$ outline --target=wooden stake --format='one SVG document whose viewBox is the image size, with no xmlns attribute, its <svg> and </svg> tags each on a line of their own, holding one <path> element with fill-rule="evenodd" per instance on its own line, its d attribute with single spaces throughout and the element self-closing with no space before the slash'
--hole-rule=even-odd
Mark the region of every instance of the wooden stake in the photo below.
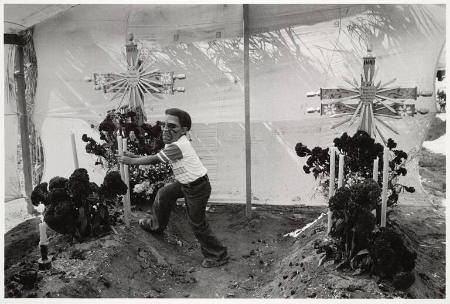
<svg viewBox="0 0 450 304">
<path fill-rule="evenodd" d="M 338 188 L 342 187 L 343 186 L 344 172 L 344 156 L 345 155 L 341 154 L 339 156 L 339 163 L 338 180 Z"/>
<path fill-rule="evenodd" d="M 372 173 L 373 178 L 377 183 L 378 181 L 378 172 L 379 162 L 379 158 L 375 158 L 377 159 L 374 159 L 373 164 L 373 175 Z"/>
<path fill-rule="evenodd" d="M 380 226 L 382 227 L 386 227 L 386 220 L 387 202 L 388 182 L 388 173 L 389 155 L 389 151 L 385 146 L 383 153 L 383 170 L 382 191 L 382 195 L 381 216 L 381 222 Z"/>
<path fill-rule="evenodd" d="M 127 186 L 127 192 L 124 199 L 124 220 L 127 227 L 130 227 L 131 212 L 130 193 L 129 171 L 129 166 L 127 165 L 123 165 L 124 177 L 124 181 Z M 121 141 L 123 141 L 123 149 L 122 153 L 127 151 L 127 138 L 125 138 Z"/>
<path fill-rule="evenodd" d="M 70 135 L 71 139 L 71 142 L 73 158 L 74 165 L 75 169 L 77 169 L 79 168 L 79 164 L 77 154 L 76 146 L 75 135 L 73 131 L 72 130 Z"/>
<path fill-rule="evenodd" d="M 330 169 L 329 190 L 329 199 L 334 195 L 335 181 L 335 168 L 336 148 L 331 146 L 330 151 Z M 327 231 L 328 235 L 331 231 L 332 223 L 332 212 L 328 207 L 328 222 Z"/>
</svg>

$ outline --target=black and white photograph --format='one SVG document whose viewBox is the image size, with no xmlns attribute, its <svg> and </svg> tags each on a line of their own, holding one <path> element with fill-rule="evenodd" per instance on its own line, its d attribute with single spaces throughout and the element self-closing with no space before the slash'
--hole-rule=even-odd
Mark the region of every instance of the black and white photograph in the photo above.
<svg viewBox="0 0 450 304">
<path fill-rule="evenodd" d="M 446 167 L 446 2 L 424 3 L 278 3 L 168 3 L 112 1 L 108 3 L 2 2 L 3 32 L 3 183 L 3 289 L 2 299 L 8 303 L 20 298 L 120 299 L 129 302 L 147 298 L 186 301 L 232 299 L 296 299 L 302 301 L 349 299 L 408 299 L 447 300 Z"/>
</svg>

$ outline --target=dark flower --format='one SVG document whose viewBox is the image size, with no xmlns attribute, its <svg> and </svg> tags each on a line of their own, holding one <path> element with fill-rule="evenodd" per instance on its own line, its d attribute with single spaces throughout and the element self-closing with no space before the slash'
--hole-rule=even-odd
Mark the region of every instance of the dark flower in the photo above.
<svg viewBox="0 0 450 304">
<path fill-rule="evenodd" d="M 49 182 L 49 191 L 51 191 L 54 189 L 60 188 L 64 189 L 66 187 L 69 180 L 67 178 L 56 176 L 57 177 L 53 177 Z"/>
<path fill-rule="evenodd" d="M 56 202 L 47 206 L 44 212 L 44 220 L 52 230 L 62 234 L 74 234 L 77 229 L 77 213 L 73 202 L 69 200 L 65 200 Z M 59 191 L 60 189 L 56 189 Z"/>
<path fill-rule="evenodd" d="M 109 198 L 113 198 L 118 195 L 122 195 L 126 194 L 127 190 L 128 189 L 126 184 L 122 181 L 120 174 L 118 171 L 110 171 L 105 177 L 103 183 L 100 188 L 100 191 L 102 195 Z"/>
<path fill-rule="evenodd" d="M 74 201 L 79 204 L 91 193 L 89 182 L 89 176 L 86 169 L 80 168 L 75 170 L 69 178 L 69 181 L 67 187 Z"/>
<path fill-rule="evenodd" d="M 57 204 L 63 201 L 70 201 L 70 196 L 67 190 L 63 188 L 55 188 L 53 190 L 49 192 L 48 199 L 48 203 L 51 204 Z"/>
<path fill-rule="evenodd" d="M 382 231 L 381 231 L 375 235 L 372 245 L 369 250 L 375 265 L 374 270 L 375 273 L 383 278 L 392 278 L 397 273 L 404 271 L 411 271 L 414 267 L 417 254 L 406 248 L 400 235 L 390 228 L 386 228 Z"/>
<path fill-rule="evenodd" d="M 160 124 L 157 124 L 152 127 L 151 128 L 150 133 L 151 137 L 156 138 L 160 137 L 162 133 L 162 129 Z"/>
<path fill-rule="evenodd" d="M 87 134 L 83 134 L 82 137 L 82 141 L 87 142 L 89 141 L 89 136 L 88 138 Z"/>
<path fill-rule="evenodd" d="M 306 146 L 301 143 L 297 143 L 295 147 L 296 154 L 300 157 L 304 157 L 310 154 L 311 154 L 311 152 Z"/>
<path fill-rule="evenodd" d="M 415 192 L 415 188 L 413 187 L 404 186 L 405 191 L 409 192 L 410 193 L 414 193 Z"/>
<path fill-rule="evenodd" d="M 38 206 L 41 203 L 45 205 L 47 204 L 47 198 L 48 194 L 47 187 L 48 184 L 45 182 L 37 185 L 33 190 L 30 197 L 31 201 L 34 206 Z"/>
<path fill-rule="evenodd" d="M 387 147 L 391 150 L 397 147 L 397 143 L 391 138 L 389 138 L 387 143 Z"/>
<path fill-rule="evenodd" d="M 407 169 L 403 167 L 400 168 L 396 171 L 403 176 L 405 176 L 407 173 Z"/>
<path fill-rule="evenodd" d="M 108 133 L 108 134 L 112 134 L 115 131 L 116 127 L 113 121 L 110 117 L 108 117 L 100 123 L 99 127 L 99 131 L 102 132 L 104 131 Z"/>
</svg>

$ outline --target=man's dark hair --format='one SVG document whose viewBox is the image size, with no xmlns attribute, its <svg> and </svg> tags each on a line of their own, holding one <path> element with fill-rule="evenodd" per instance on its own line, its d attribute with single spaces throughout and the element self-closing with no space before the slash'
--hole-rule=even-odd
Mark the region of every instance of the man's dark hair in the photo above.
<svg viewBox="0 0 450 304">
<path fill-rule="evenodd" d="M 191 119 L 190 115 L 186 112 L 180 109 L 176 108 L 170 108 L 165 110 L 165 114 L 168 115 L 172 115 L 178 117 L 180 124 L 181 127 L 187 127 L 187 131 L 191 129 Z"/>
</svg>

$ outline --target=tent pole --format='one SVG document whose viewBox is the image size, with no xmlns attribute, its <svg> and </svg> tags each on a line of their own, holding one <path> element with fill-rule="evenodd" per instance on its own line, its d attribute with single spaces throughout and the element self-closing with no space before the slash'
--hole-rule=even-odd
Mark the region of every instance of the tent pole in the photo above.
<svg viewBox="0 0 450 304">
<path fill-rule="evenodd" d="M 23 168 L 27 206 L 27 210 L 29 214 L 32 214 L 34 209 L 31 203 L 32 181 L 31 155 L 30 150 L 30 144 L 28 122 L 28 114 L 26 109 L 25 90 L 24 67 L 24 51 L 22 45 L 17 45 L 17 49 L 15 61 L 15 76 L 17 84 L 17 107 L 19 115 L 19 120 L 21 140 Z"/>
<path fill-rule="evenodd" d="M 246 214 L 247 218 L 251 218 L 251 205 L 252 201 L 251 190 L 251 144 L 250 121 L 250 95 L 249 72 L 249 29 L 248 25 L 249 19 L 249 4 L 243 4 L 243 15 L 244 37 L 244 88 L 245 110 L 245 144 L 246 166 Z"/>
</svg>

